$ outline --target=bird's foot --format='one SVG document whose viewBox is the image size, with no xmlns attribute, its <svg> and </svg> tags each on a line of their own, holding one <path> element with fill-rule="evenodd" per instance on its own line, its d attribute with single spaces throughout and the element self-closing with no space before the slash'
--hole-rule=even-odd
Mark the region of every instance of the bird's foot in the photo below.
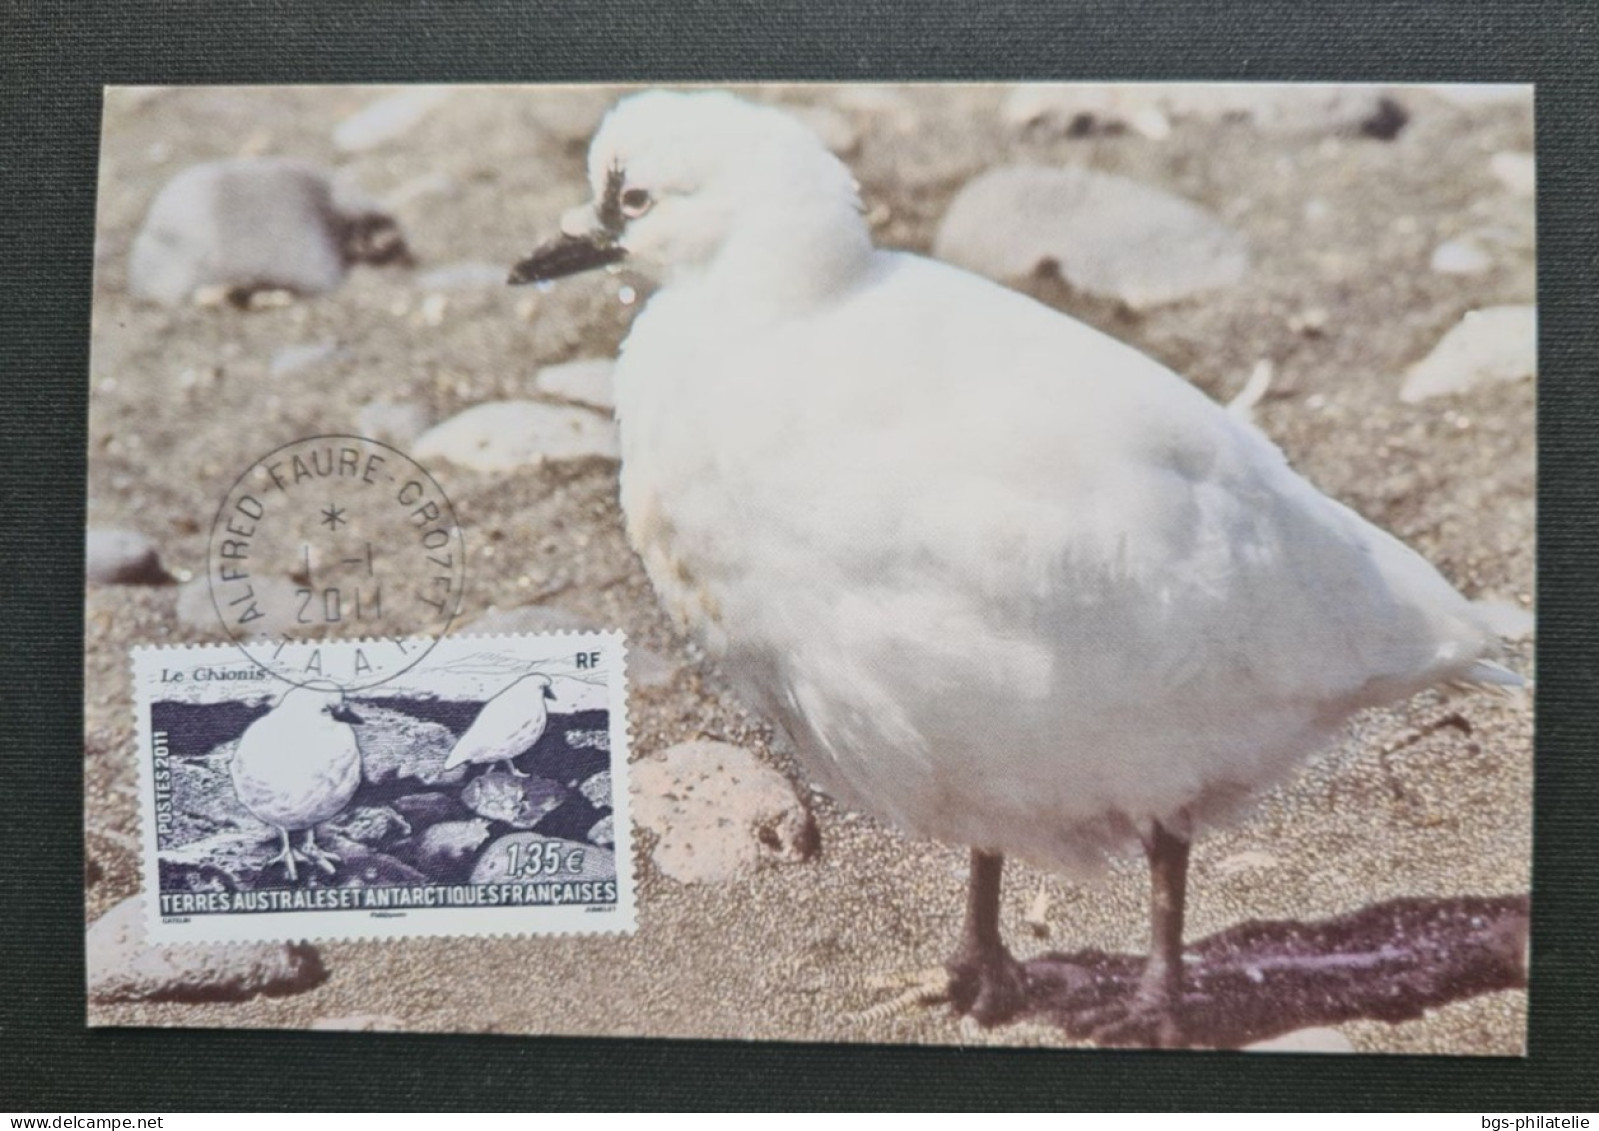
<svg viewBox="0 0 1599 1131">
<path fill-rule="evenodd" d="M 1186 1045 L 1180 1022 L 1180 998 L 1138 990 L 1119 999 L 1077 1012 L 1069 1017 L 1066 1028 L 1073 1036 L 1090 1040 L 1100 1046 L 1126 1046 L 1164 1048 L 1180 1048 Z"/>
<path fill-rule="evenodd" d="M 308 830 L 301 859 L 309 863 L 314 863 L 327 874 L 332 875 L 335 871 L 335 864 L 342 861 L 342 857 L 319 846 L 316 842 L 312 831 Z"/>
<path fill-rule="evenodd" d="M 531 777 L 529 773 L 519 770 L 513 761 L 507 760 L 504 764 L 512 776 L 524 779 Z"/>
<path fill-rule="evenodd" d="M 263 872 L 275 864 L 284 864 L 288 880 L 292 883 L 298 880 L 296 862 L 306 862 L 306 857 L 301 853 L 290 846 L 285 839 L 283 848 L 266 862 Z"/>
<path fill-rule="evenodd" d="M 1026 967 L 1015 959 L 1003 946 L 960 951 L 947 965 L 947 995 L 953 1009 L 986 1027 L 1000 1024 L 1017 1016 L 1026 1006 L 1030 980 Z"/>
</svg>

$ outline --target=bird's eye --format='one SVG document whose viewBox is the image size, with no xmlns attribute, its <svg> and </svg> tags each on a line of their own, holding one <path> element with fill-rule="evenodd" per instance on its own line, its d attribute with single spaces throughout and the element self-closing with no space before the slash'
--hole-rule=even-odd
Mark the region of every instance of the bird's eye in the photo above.
<svg viewBox="0 0 1599 1131">
<path fill-rule="evenodd" d="M 620 204 L 622 213 L 629 219 L 637 218 L 648 212 L 654 202 L 650 192 L 640 188 L 631 188 L 624 191 L 620 196 Z"/>
</svg>

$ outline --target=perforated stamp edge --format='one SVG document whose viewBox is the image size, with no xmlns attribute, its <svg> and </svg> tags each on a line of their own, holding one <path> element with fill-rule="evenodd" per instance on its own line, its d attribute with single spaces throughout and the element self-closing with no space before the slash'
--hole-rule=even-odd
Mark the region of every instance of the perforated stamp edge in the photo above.
<svg viewBox="0 0 1599 1131">
<path fill-rule="evenodd" d="M 430 661 L 447 656 L 454 647 L 495 642 L 536 649 L 529 661 L 550 660 L 554 651 L 565 652 L 590 643 L 609 650 L 606 687 L 610 745 L 609 760 L 617 897 L 613 910 L 601 913 L 584 910 L 587 905 L 462 906 L 419 909 L 419 913 L 380 918 L 365 910 L 337 909 L 209 914 L 195 917 L 163 916 L 160 911 L 154 751 L 150 689 L 158 685 L 161 663 L 183 657 L 190 663 L 212 658 L 237 662 L 241 653 L 231 644 L 140 645 L 131 649 L 135 745 L 131 753 L 137 764 L 139 787 L 140 897 L 151 944 L 297 942 L 454 937 L 522 937 L 632 934 L 637 923 L 628 769 L 631 740 L 626 674 L 627 654 L 625 633 L 608 630 L 501 634 L 451 634 L 436 643 Z M 372 640 L 365 638 L 326 643 L 322 647 L 352 648 Z"/>
</svg>

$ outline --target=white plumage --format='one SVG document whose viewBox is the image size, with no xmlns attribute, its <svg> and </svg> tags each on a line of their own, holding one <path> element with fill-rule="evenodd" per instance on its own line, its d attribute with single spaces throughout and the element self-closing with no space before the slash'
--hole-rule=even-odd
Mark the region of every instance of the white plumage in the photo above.
<svg viewBox="0 0 1599 1131">
<path fill-rule="evenodd" d="M 519 678 L 485 703 L 474 721 L 457 742 L 446 761 L 445 769 L 467 764 L 503 762 L 513 775 L 524 777 L 529 776 L 516 768 L 513 759 L 530 750 L 542 736 L 548 724 L 547 701 L 555 698 L 550 677 L 536 673 Z"/>
<path fill-rule="evenodd" d="M 360 719 L 344 707 L 341 693 L 306 687 L 290 688 L 267 714 L 251 723 L 239 740 L 230 770 L 238 799 L 255 816 L 279 830 L 283 849 L 270 863 L 284 863 L 290 881 L 297 880 L 296 861 L 313 862 L 329 874 L 340 857 L 321 848 L 315 841 L 315 826 L 339 814 L 348 804 L 362 781 L 361 753 L 352 722 Z M 290 845 L 290 832 L 307 831 L 302 850 Z"/>
<path fill-rule="evenodd" d="M 616 375 L 627 529 L 665 606 L 704 642 L 749 698 L 790 730 L 810 771 L 844 799 L 922 836 L 1056 864 L 1075 865 L 1161 833 L 1185 842 L 1192 827 L 1278 780 L 1355 712 L 1442 682 L 1516 679 L 1487 661 L 1497 644 L 1484 618 L 1421 557 L 1295 475 L 1275 445 L 1147 356 L 1035 301 L 942 263 L 872 248 L 848 172 L 792 118 L 721 94 L 650 93 L 623 101 L 596 134 L 589 161 L 596 206 L 584 215 L 602 262 L 621 257 L 664 278 L 626 340 Z M 568 273 L 577 239 L 570 234 L 517 268 L 521 279 Z M 999 959 L 969 920 L 965 958 Z M 1176 975 L 1161 970 L 1147 997 L 1158 1004 Z"/>
</svg>

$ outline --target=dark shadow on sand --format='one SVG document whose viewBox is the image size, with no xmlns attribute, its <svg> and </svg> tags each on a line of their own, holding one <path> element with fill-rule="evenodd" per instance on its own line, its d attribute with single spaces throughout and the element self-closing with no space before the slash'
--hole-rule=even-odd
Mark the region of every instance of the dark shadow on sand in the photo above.
<svg viewBox="0 0 1599 1131">
<path fill-rule="evenodd" d="M 1529 899 L 1517 896 L 1392 900 L 1319 922 L 1249 921 L 1190 944 L 1186 949 L 1181 1024 L 1185 1045 L 1232 1049 L 1294 1030 L 1361 1019 L 1405 1022 L 1446 1003 L 1494 991 L 1525 987 Z M 1076 1036 L 1087 1036 L 1082 1018 L 1130 1002 L 1143 964 L 1142 957 L 1090 950 L 1069 954 L 1048 954 L 1025 963 L 1029 984 L 1023 1016 L 1055 1024 Z M 1150 1044 L 1154 1034 L 1134 1031 L 1116 1043 Z"/>
</svg>

